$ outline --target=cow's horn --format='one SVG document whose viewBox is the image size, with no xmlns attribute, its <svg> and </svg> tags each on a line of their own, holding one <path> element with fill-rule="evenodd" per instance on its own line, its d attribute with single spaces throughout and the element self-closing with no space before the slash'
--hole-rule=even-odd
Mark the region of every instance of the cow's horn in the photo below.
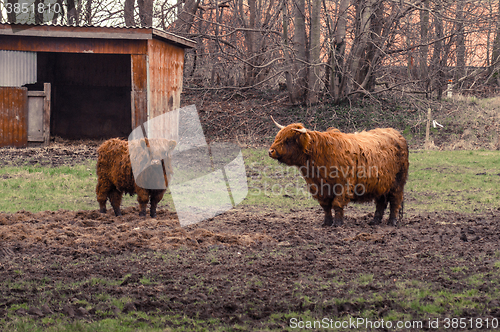
<svg viewBox="0 0 500 332">
<path fill-rule="evenodd" d="M 277 127 L 281 129 L 285 128 L 285 126 L 283 126 L 277 123 L 271 115 L 271 118 Z"/>
<path fill-rule="evenodd" d="M 305 128 L 298 129 L 294 128 L 292 129 L 301 133 L 307 133 L 307 129 Z"/>
</svg>

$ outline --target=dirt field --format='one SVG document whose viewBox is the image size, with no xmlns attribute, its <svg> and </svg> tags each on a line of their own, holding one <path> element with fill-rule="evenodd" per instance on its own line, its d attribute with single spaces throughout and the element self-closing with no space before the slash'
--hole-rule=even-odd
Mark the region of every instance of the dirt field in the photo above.
<svg viewBox="0 0 500 332">
<path fill-rule="evenodd" d="M 410 305 L 402 288 L 415 286 L 431 293 L 421 300 L 423 306 L 442 300 L 438 292 L 446 290 L 470 302 L 457 312 L 454 302 L 437 304 L 443 309 L 429 314 L 432 318 L 463 317 L 500 318 L 500 303 L 490 295 L 497 294 L 499 275 L 500 211 L 495 210 L 479 215 L 448 213 L 417 214 L 409 212 L 397 229 L 385 225 L 374 227 L 366 225 L 372 215 L 360 213 L 353 205 L 347 209 L 345 224 L 342 228 L 322 228 L 323 211 L 319 206 L 305 210 L 280 213 L 250 206 L 243 206 L 190 227 L 180 228 L 175 213 L 160 209 L 157 219 L 139 217 L 137 208 L 124 208 L 122 217 L 114 217 L 111 211 L 104 215 L 94 211 L 19 212 L 12 214 L 0 214 L 0 286 L 0 320 L 11 321 L 13 311 L 17 316 L 41 319 L 57 315 L 77 320 L 94 321 L 126 314 L 132 315 L 137 323 L 154 324 L 137 312 L 164 317 L 165 328 L 183 326 L 190 331 L 193 319 L 207 323 L 210 317 L 232 326 L 239 324 L 249 330 L 269 329 L 280 330 L 290 325 L 288 319 L 272 316 L 277 313 L 293 313 L 322 318 L 371 316 L 378 319 L 391 315 L 427 321 L 427 315 L 418 305 Z M 50 163 L 74 153 L 56 153 L 52 149 L 50 158 L 40 152 L 40 158 Z M 191 319 L 182 323 L 173 323 L 167 319 L 174 314 Z M 16 159 L 5 152 L 4 163 Z M 81 162 L 68 157 L 63 163 Z"/>
<path fill-rule="evenodd" d="M 258 327 L 274 312 L 320 312 L 327 317 L 357 315 L 364 310 L 374 310 L 381 317 L 390 310 L 403 311 L 417 319 L 421 314 L 403 309 L 395 300 L 371 300 L 373 292 L 388 294 L 396 288 L 396 281 L 419 281 L 457 291 L 467 289 L 467 276 L 479 273 L 494 276 L 497 271 L 500 212 L 479 216 L 431 214 L 409 216 L 399 228 L 383 226 L 373 228 L 366 225 L 367 216 L 356 215 L 354 209 L 349 210 L 345 228 L 320 228 L 322 212 L 318 209 L 285 213 L 255 211 L 245 208 L 230 212 L 186 229 L 179 227 L 174 214 L 162 210 L 157 219 L 138 218 L 136 209 L 125 209 L 123 217 L 103 216 L 95 211 L 65 211 L 0 215 L 0 279 L 6 281 L 0 285 L 0 318 L 14 304 L 27 303 L 32 313 L 20 308 L 16 313 L 43 317 L 42 307 L 51 311 L 92 320 L 103 318 L 102 312 L 120 310 L 97 296 L 104 293 L 131 300 L 121 311 L 137 310 L 164 315 L 183 314 L 193 318 L 216 317 L 229 324 L 241 322 Z M 484 312 L 464 312 L 467 317 L 485 316 L 500 317 L 499 303 L 490 301 Z M 353 282 L 364 274 L 373 274 L 373 280 L 356 289 L 354 299 L 350 291 Z M 443 278 L 444 267 L 464 267 L 465 273 L 452 273 L 454 278 Z M 486 282 L 478 286 L 479 294 L 474 300 L 481 302 L 481 292 L 487 292 L 498 285 Z M 334 278 L 339 281 L 338 286 L 323 288 L 320 281 Z M 302 296 L 297 296 L 296 283 L 305 283 Z M 35 288 L 30 285 L 45 279 L 44 286 Z M 118 283 L 99 283 L 91 280 L 122 281 Z M 443 317 L 457 316 L 454 312 L 445 311 Z M 332 300 L 340 298 L 348 300 L 338 305 Z M 140 283 L 141 278 L 148 278 L 152 284 Z M 57 284 L 73 286 L 57 290 Z M 356 297 L 367 298 L 366 302 L 360 303 Z M 11 283 L 25 286 L 10 288 Z M 289 324 L 283 320 L 281 328 Z"/>
</svg>

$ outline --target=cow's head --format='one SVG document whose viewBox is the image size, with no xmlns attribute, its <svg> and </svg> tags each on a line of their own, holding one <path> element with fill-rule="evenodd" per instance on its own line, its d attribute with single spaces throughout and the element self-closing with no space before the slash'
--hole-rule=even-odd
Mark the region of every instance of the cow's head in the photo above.
<svg viewBox="0 0 500 332">
<path fill-rule="evenodd" d="M 285 127 L 279 124 L 272 119 L 276 125 L 280 130 L 269 150 L 269 156 L 274 159 L 275 159 L 282 163 L 289 165 L 295 165 L 300 166 L 303 162 L 310 149 L 311 137 L 306 128 L 300 123 L 291 124 Z"/>
<path fill-rule="evenodd" d="M 131 163 L 137 185 L 146 189 L 165 189 L 168 185 L 168 179 L 170 179 L 173 173 L 172 158 L 173 151 L 176 145 L 176 141 L 159 138 L 148 139 L 143 137 L 142 139 L 129 141 L 129 150 Z M 162 162 L 164 166 L 166 178 L 164 176 Z"/>
<path fill-rule="evenodd" d="M 151 166 L 156 166 L 160 167 L 162 159 L 164 161 L 165 171 L 167 176 L 173 175 L 172 156 L 173 151 L 175 148 L 177 143 L 175 140 L 171 140 L 159 138 L 156 139 L 146 139 L 149 146 L 149 154 L 150 162 Z M 146 142 L 142 141 L 143 147 L 146 152 Z"/>
</svg>

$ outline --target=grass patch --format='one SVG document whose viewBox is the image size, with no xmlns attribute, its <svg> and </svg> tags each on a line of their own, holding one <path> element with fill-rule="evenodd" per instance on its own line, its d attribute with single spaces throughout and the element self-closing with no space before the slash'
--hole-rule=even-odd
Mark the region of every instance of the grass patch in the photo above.
<svg viewBox="0 0 500 332">
<path fill-rule="evenodd" d="M 500 199 L 500 188 L 497 184 L 500 172 L 500 151 L 410 151 L 410 172 L 406 187 L 407 207 L 420 211 L 440 211 L 483 212 L 495 206 Z M 0 168 L 0 177 L 4 178 L 0 183 L 0 212 L 15 212 L 23 209 L 33 212 L 62 209 L 77 210 L 91 210 L 99 208 L 94 194 L 97 181 L 95 173 L 95 161 L 90 161 L 85 164 L 72 166 L 44 167 L 38 165 L 15 167 L 8 166 Z M 247 172 L 248 194 L 241 204 L 281 211 L 319 206 L 307 190 L 306 184 L 297 168 L 283 165 L 268 157 L 266 148 L 244 149 L 243 154 Z M 169 210 L 175 210 L 171 193 L 168 189 L 159 207 L 168 206 Z M 136 197 L 124 195 L 122 207 L 137 205 Z M 361 209 L 373 210 L 371 205 L 356 205 Z"/>
<path fill-rule="evenodd" d="M 221 331 L 233 331 L 218 321 L 213 319 L 204 321 L 193 319 L 178 315 L 166 316 L 162 317 L 140 313 L 134 315 L 125 316 L 118 318 L 107 318 L 97 321 L 89 322 L 78 320 L 71 321 L 67 319 L 61 319 L 45 318 L 42 320 L 38 320 L 28 317 L 18 317 L 14 316 L 5 326 L 5 331 L 32 332 L 42 331 L 49 332 L 70 332 L 74 331 L 85 332 L 130 332 L 135 331 L 139 332 L 146 331 L 150 332 L 161 331 L 206 331 L 208 330 L 216 332 Z M 166 330 L 165 326 L 172 326 Z"/>
<path fill-rule="evenodd" d="M 0 184 L 0 211 L 5 212 L 15 212 L 23 209 L 33 212 L 48 210 L 54 211 L 60 209 L 78 210 L 85 209 L 95 209 L 97 204 L 95 196 L 95 187 L 97 182 L 95 172 L 95 161 L 90 161 L 85 164 L 72 166 L 50 167 L 43 167 L 38 165 L 14 167 L 10 166 L 0 168 L 0 178 L 3 178 Z"/>
<path fill-rule="evenodd" d="M 435 211 L 482 212 L 495 207 L 500 199 L 500 188 L 497 184 L 499 179 L 500 170 L 500 151 L 410 151 L 410 164 L 409 177 L 406 187 L 406 206 L 419 211 Z M 244 204 L 250 205 L 267 206 L 280 210 L 295 209 L 318 206 L 316 202 L 307 191 L 306 184 L 296 167 L 291 167 L 280 164 L 267 156 L 267 149 L 248 149 L 243 152 L 247 168 L 249 192 Z M 356 205 L 362 209 L 372 209 L 371 205 Z"/>
<path fill-rule="evenodd" d="M 500 164 L 500 152 L 496 151 L 412 151 L 410 155 L 410 169 L 409 180 L 406 186 L 406 194 L 416 201 L 410 206 L 418 211 L 453 211 L 469 213 L 486 211 L 497 205 L 500 198 L 500 189 L 498 185 Z"/>
</svg>

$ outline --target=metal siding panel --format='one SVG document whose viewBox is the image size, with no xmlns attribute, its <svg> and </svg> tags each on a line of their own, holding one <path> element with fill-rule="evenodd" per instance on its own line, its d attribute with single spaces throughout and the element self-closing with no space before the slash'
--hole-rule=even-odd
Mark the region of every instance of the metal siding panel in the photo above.
<svg viewBox="0 0 500 332">
<path fill-rule="evenodd" d="M 8 146 L 23 147 L 27 146 L 27 88 L 0 87 L 0 146 Z"/>
<path fill-rule="evenodd" d="M 5 105 L 7 96 L 6 95 L 6 89 L 0 87 L 0 146 L 3 146 L 3 143 L 5 139 L 6 131 L 6 121 L 4 121 L 4 118 L 6 118 L 6 107 Z"/>
<path fill-rule="evenodd" d="M 31 52 L 9 51 L 0 50 L 0 74 L 0 86 L 20 87 L 25 84 L 35 83 L 37 79 L 37 56 L 36 52 Z"/>
</svg>

